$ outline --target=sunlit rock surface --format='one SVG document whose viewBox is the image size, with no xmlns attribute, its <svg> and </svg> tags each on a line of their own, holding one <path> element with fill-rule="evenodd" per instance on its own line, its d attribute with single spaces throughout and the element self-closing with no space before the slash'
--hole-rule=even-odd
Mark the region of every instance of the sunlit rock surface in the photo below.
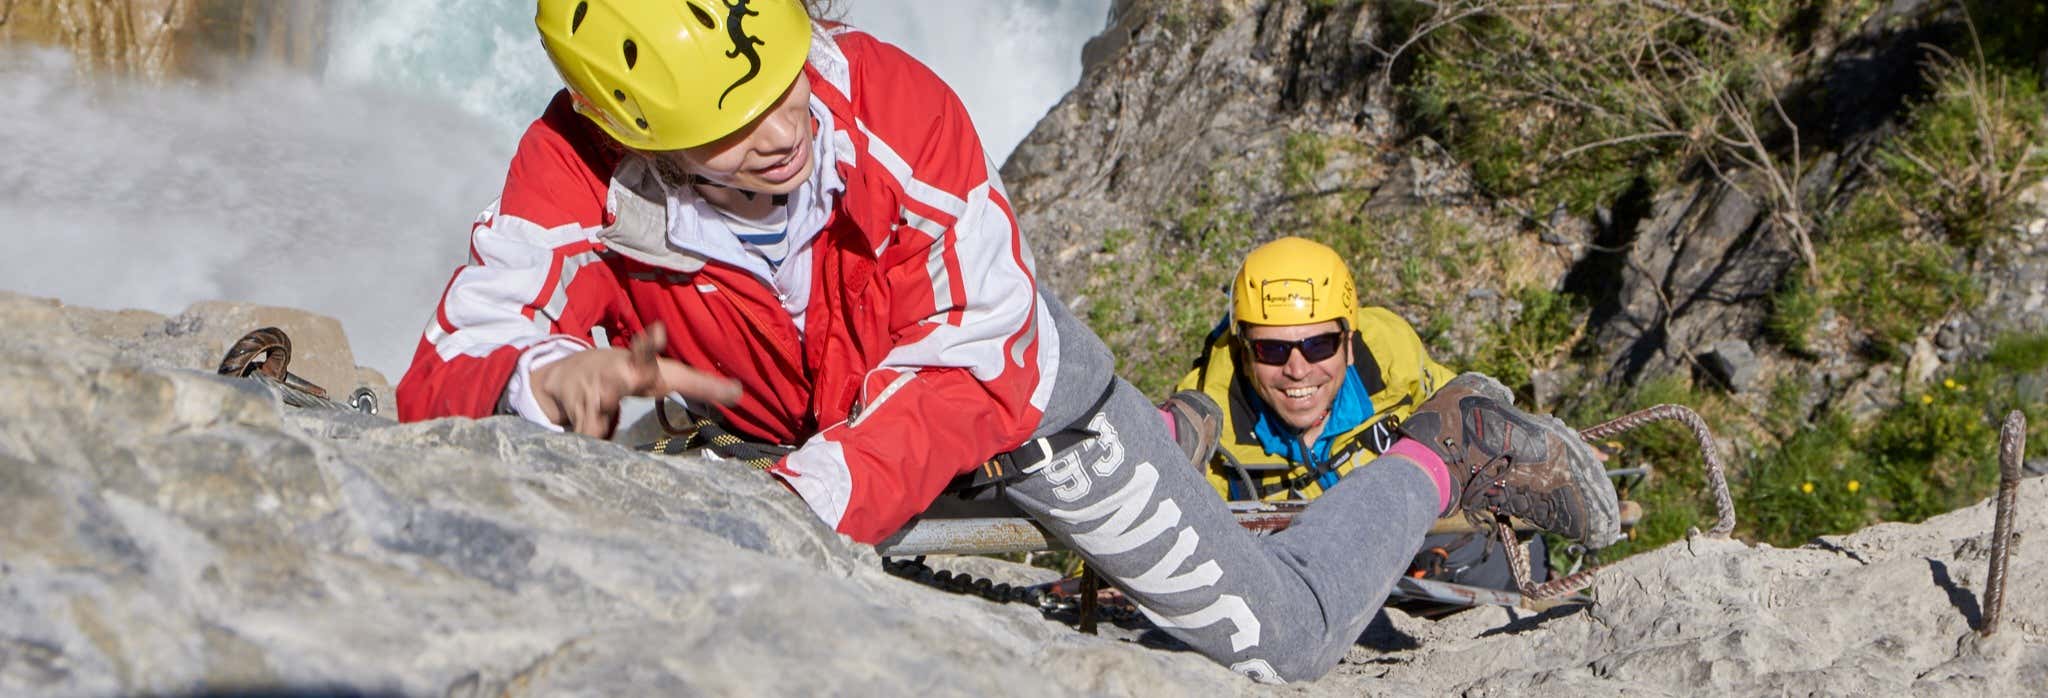
<svg viewBox="0 0 2048 698">
<path fill-rule="evenodd" d="M 823 694 L 1230 694 L 1265 691 L 1192 654 L 1078 633 L 1027 608 L 947 594 L 884 575 L 873 552 L 825 530 L 792 494 L 754 469 L 694 459 L 657 459 L 608 443 L 545 432 L 512 418 L 397 424 L 382 417 L 289 407 L 253 380 L 220 378 L 182 358 L 203 355 L 201 334 L 164 331 L 236 306 L 204 306 L 174 318 L 135 311 L 105 312 L 1 293 L 0 300 L 0 504 L 0 695 L 98 695 L 264 689 L 340 690 L 421 695 Z M 1435 623 L 1391 612 L 1329 677 L 1281 691 L 1314 695 L 1514 694 L 1687 695 L 1708 692 L 2022 695 L 2048 685 L 2048 479 L 2025 485 L 2002 633 L 1977 641 L 1992 514 L 1988 503 L 1914 526 L 1888 524 L 1793 551 L 1698 539 L 1630 559 L 1602 574 L 1596 608 L 1539 615 L 1485 608 Z"/>
<path fill-rule="evenodd" d="M 54 301 L 0 296 L 0 493 L 0 695 L 102 695 L 232 688 L 334 688 L 439 695 L 453 687 L 495 695 L 879 692 L 908 686 L 947 692 L 1228 693 L 1245 688 L 1235 676 L 1198 658 L 1081 636 L 1027 609 L 938 593 L 884 575 L 873 553 L 826 530 L 795 497 L 758 470 L 695 460 L 660 460 L 608 443 L 546 432 L 513 418 L 408 424 L 348 412 L 292 409 L 255 381 L 212 376 L 210 366 L 160 360 L 199 354 L 195 336 L 160 331 L 180 318 L 59 307 Z M 131 342 L 153 328 L 152 347 Z"/>
</svg>

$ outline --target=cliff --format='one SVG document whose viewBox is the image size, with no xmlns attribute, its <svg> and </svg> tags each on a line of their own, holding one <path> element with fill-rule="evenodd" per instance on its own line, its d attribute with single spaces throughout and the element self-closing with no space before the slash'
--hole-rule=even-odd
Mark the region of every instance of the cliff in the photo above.
<svg viewBox="0 0 2048 698">
<path fill-rule="evenodd" d="M 325 63 L 327 6 L 324 0 L 273 2 L 261 0 L 0 0 L 0 44 L 36 45 L 67 50 L 81 70 L 103 75 L 132 76 L 154 81 L 176 78 L 210 78 L 218 75 L 221 66 L 259 62 L 316 71 Z"/>
</svg>

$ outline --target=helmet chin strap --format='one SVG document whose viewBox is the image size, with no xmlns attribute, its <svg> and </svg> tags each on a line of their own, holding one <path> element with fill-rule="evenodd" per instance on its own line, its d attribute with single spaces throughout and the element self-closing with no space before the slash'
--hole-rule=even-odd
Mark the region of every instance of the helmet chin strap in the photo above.
<svg viewBox="0 0 2048 698">
<path fill-rule="evenodd" d="M 688 176 L 689 183 L 694 186 L 705 186 L 732 191 L 744 196 L 748 201 L 754 201 L 761 193 L 720 183 L 691 172 Z M 787 194 L 774 194 L 772 204 L 776 206 L 786 206 L 789 198 Z"/>
</svg>

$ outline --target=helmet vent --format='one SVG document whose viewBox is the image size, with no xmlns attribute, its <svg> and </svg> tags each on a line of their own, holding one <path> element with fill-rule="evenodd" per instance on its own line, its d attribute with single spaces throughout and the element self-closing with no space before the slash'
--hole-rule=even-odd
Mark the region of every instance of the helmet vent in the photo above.
<svg viewBox="0 0 2048 698">
<path fill-rule="evenodd" d="M 626 98 L 622 90 L 615 89 L 612 93 L 615 99 L 620 102 L 624 102 Z"/>
<path fill-rule="evenodd" d="M 635 67 L 637 60 L 637 45 L 630 39 L 626 39 L 622 46 L 623 55 L 626 66 L 629 70 Z"/>
<path fill-rule="evenodd" d="M 704 9 L 695 3 L 686 3 L 691 12 L 697 20 L 707 29 L 715 29 L 716 27 L 714 18 Z"/>
<path fill-rule="evenodd" d="M 587 14 L 588 8 L 588 2 L 579 2 L 573 12 L 570 29 L 572 35 L 579 30 Z"/>
</svg>

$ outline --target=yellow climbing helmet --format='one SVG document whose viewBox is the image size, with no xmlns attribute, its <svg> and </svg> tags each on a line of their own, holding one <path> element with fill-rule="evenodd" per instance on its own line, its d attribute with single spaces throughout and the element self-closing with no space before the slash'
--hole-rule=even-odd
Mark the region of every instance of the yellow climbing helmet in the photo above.
<svg viewBox="0 0 2048 698">
<path fill-rule="evenodd" d="M 535 20 L 544 48 L 572 93 L 576 109 L 621 143 L 639 150 L 674 150 L 704 145 L 737 131 L 774 106 L 797 76 L 809 55 L 811 21 L 800 0 L 539 0 Z"/>
<path fill-rule="evenodd" d="M 1330 246 L 1290 235 L 1254 248 L 1246 257 L 1232 286 L 1232 315 L 1234 321 L 1264 325 L 1303 325 L 1338 320 L 1349 327 L 1357 306 L 1357 297 L 1351 272 L 1342 258 Z"/>
</svg>

